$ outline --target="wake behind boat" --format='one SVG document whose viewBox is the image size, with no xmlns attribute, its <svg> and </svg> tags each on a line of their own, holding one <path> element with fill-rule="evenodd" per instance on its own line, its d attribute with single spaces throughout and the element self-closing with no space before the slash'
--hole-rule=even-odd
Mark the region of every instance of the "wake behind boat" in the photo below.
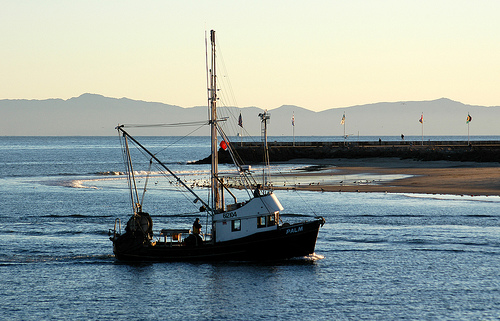
<svg viewBox="0 0 500 321">
<path fill-rule="evenodd" d="M 159 159 L 126 131 L 123 125 L 117 127 L 124 150 L 124 157 L 132 204 L 133 214 L 126 224 L 125 233 L 121 234 L 120 219 L 115 220 L 115 227 L 110 231 L 115 257 L 120 260 L 147 261 L 230 260 L 279 260 L 305 256 L 314 253 L 319 228 L 326 222 L 322 217 L 312 217 L 307 221 L 291 224 L 282 222 L 280 213 L 284 208 L 271 189 L 267 174 L 264 172 L 262 183 L 257 183 L 250 170 L 250 166 L 243 164 L 233 150 L 230 142 L 220 125 L 224 120 L 217 117 L 217 89 L 215 41 L 215 31 L 210 32 L 211 50 L 211 58 L 209 100 L 210 118 L 207 124 L 211 125 L 211 158 L 210 195 L 206 201 L 172 171 Z M 144 211 L 142 199 L 140 201 L 129 145 L 133 144 L 142 150 L 146 156 L 187 191 L 195 203 L 201 204 L 200 211 L 206 213 L 210 225 L 208 231 L 202 237 L 199 223 L 195 222 L 192 229 L 164 228 L 157 236 L 153 232 L 153 222 L 151 216 Z M 218 135 L 222 138 L 220 147 L 229 151 L 243 186 L 250 198 L 243 202 L 238 202 L 237 198 L 225 184 L 218 170 Z M 263 131 L 266 166 L 269 162 L 267 150 L 267 123 L 270 116 L 265 112 L 260 115 Z"/>
</svg>

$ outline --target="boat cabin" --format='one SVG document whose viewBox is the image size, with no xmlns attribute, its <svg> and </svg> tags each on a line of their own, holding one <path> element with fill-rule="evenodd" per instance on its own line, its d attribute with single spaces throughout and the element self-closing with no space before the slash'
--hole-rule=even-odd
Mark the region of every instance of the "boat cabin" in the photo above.
<svg viewBox="0 0 500 321">
<path fill-rule="evenodd" d="M 253 198 L 242 205 L 234 206 L 228 206 L 228 211 L 220 213 L 214 215 L 213 220 L 213 225 L 215 232 L 215 242 L 222 242 L 237 239 L 257 233 L 272 230 L 276 230 L 279 222 L 279 213 L 283 207 L 273 192 L 268 194 Z"/>
</svg>

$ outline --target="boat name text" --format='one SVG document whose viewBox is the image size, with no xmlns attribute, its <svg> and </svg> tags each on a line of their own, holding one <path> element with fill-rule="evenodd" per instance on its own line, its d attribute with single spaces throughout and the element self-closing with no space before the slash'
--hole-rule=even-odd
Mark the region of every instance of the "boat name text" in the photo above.
<svg viewBox="0 0 500 321">
<path fill-rule="evenodd" d="M 303 226 L 299 226 L 301 227 L 287 229 L 286 232 L 286 234 L 295 233 L 302 232 L 303 230 Z"/>
</svg>

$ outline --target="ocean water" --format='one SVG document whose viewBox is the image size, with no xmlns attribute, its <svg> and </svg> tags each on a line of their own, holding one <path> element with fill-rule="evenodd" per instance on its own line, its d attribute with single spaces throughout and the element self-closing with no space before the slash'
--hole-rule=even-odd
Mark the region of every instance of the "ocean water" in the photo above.
<svg viewBox="0 0 500 321">
<path fill-rule="evenodd" d="M 324 216 L 327 222 L 319 232 L 315 256 L 280 262 L 252 263 L 248 262 L 146 263 L 129 264 L 115 260 L 107 233 L 113 226 L 116 218 L 126 221 L 131 210 L 126 181 L 118 174 L 124 170 L 118 137 L 0 137 L 0 320 L 331 320 L 500 320 L 500 197 L 365 193 L 334 193 L 275 191 L 285 208 L 284 219 L 301 220 L 308 218 L 295 213 Z M 167 226 L 188 228 L 198 214 L 187 194 L 179 193 L 176 185 L 157 175 L 139 177 L 140 184 L 149 183 L 144 199 L 145 209 L 153 216 L 155 232 Z M 185 162 L 203 158 L 209 154 L 208 138 L 194 137 L 182 140 L 177 137 L 144 137 L 140 140 L 191 184 L 205 180 L 207 165 L 192 165 Z M 272 168 L 286 171 L 302 166 L 288 163 Z M 146 173 L 150 164 L 138 162 L 136 171 Z M 202 194 L 207 195 L 205 189 L 194 187 Z M 231 170 L 222 165 L 223 172 Z M 246 195 L 236 192 L 239 198 Z"/>
</svg>

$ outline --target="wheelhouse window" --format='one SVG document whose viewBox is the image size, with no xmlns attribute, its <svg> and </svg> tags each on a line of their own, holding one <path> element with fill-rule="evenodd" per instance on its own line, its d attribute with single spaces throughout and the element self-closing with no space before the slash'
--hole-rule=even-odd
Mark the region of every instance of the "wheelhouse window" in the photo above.
<svg viewBox="0 0 500 321">
<path fill-rule="evenodd" d="M 275 225 L 276 225 L 276 218 L 275 214 L 271 214 L 271 215 L 257 217 L 257 224 L 258 228 L 269 227 Z"/>
<path fill-rule="evenodd" d="M 237 231 L 241 231 L 241 220 L 239 219 L 235 220 L 232 220 L 231 227 L 231 229 L 233 232 Z"/>
<path fill-rule="evenodd" d="M 259 228 L 266 227 L 266 216 L 261 216 L 257 218 L 257 227 Z"/>
<path fill-rule="evenodd" d="M 275 214 L 271 214 L 273 215 L 269 215 L 267 218 L 267 226 L 272 226 L 276 224 L 275 218 Z"/>
</svg>

